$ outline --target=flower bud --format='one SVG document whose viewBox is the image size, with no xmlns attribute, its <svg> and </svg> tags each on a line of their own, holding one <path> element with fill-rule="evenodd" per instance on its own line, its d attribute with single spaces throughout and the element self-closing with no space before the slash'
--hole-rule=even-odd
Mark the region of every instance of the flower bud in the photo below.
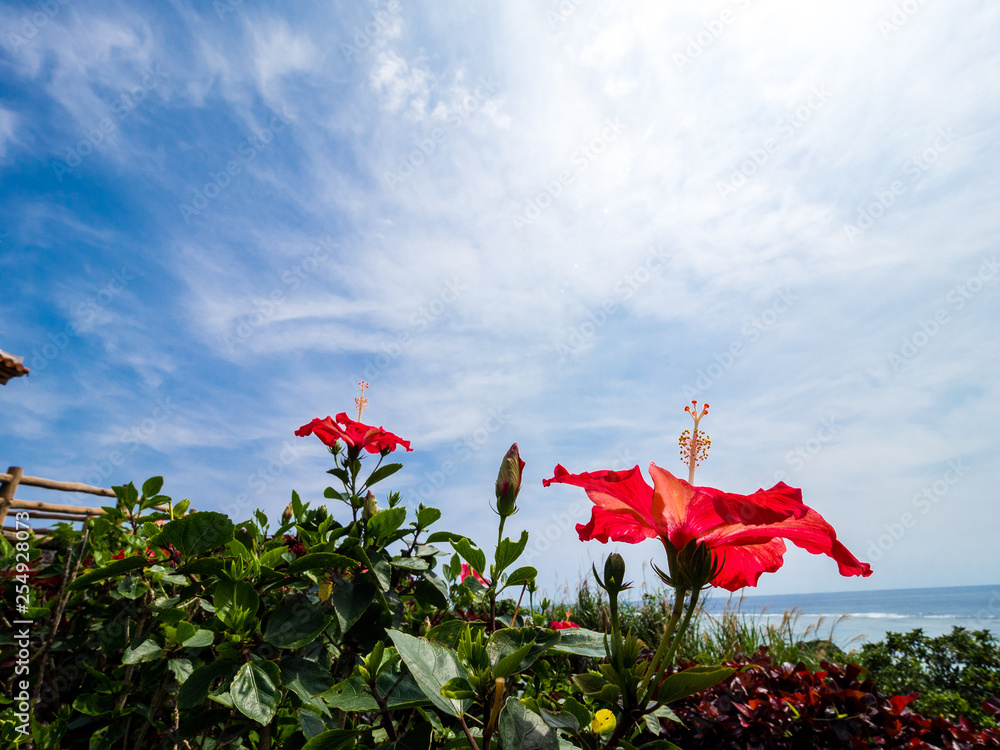
<svg viewBox="0 0 1000 750">
<path fill-rule="evenodd" d="M 611 553 L 606 560 L 604 568 L 604 584 L 607 590 L 614 588 L 617 592 L 628 587 L 624 585 L 625 565 L 623 557 L 617 553 Z"/>
<path fill-rule="evenodd" d="M 605 709 L 600 709 L 595 714 L 590 727 L 594 733 L 601 734 L 609 733 L 615 729 L 617 725 L 616 718 L 611 710 Z"/>
<path fill-rule="evenodd" d="M 524 464 L 519 455 L 518 444 L 514 443 L 510 448 L 502 461 L 495 487 L 497 502 L 497 512 L 503 518 L 513 515 L 516 511 L 515 504 L 522 482 Z"/>
<path fill-rule="evenodd" d="M 379 512 L 376 495 L 370 490 L 369 490 L 364 500 L 362 514 L 363 520 L 368 520 L 373 516 Z"/>
</svg>

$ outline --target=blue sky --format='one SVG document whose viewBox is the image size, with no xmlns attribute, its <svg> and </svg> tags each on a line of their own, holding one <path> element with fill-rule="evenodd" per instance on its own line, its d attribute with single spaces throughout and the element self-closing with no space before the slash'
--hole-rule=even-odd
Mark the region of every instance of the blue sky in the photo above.
<svg viewBox="0 0 1000 750">
<path fill-rule="evenodd" d="M 135 5 L 55 1 L 0 5 L 0 348 L 23 356 L 32 373 L 0 389 L 0 460 L 36 475 L 108 486 L 162 473 L 167 494 L 243 518 L 259 506 L 274 517 L 296 489 L 314 503 L 321 499 L 331 461 L 318 441 L 292 435 L 311 418 L 351 410 L 359 379 L 371 383 L 366 419 L 413 441 L 403 469 L 385 486 L 444 510 L 441 525 L 487 543 L 496 531 L 488 506 L 499 460 L 515 440 L 527 465 L 517 523 L 534 534 L 529 553 L 550 593 L 574 583 L 612 548 L 578 541 L 572 527 L 590 516 L 582 490 L 540 485 L 558 462 L 574 472 L 657 464 L 681 474 L 676 442 L 692 398 L 713 405 L 704 425 L 714 444 L 696 482 L 744 494 L 784 479 L 835 526 L 846 545 L 876 570 L 870 579 L 842 579 L 832 561 L 790 549 L 784 569 L 761 580 L 761 594 L 997 583 L 996 487 L 1000 481 L 997 206 L 1000 8 L 985 2 L 678 3 L 514 2 L 499 4 L 298 3 L 293 9 L 249 0 Z M 635 579 L 652 581 L 646 561 L 662 561 L 661 547 L 621 547 Z"/>
</svg>

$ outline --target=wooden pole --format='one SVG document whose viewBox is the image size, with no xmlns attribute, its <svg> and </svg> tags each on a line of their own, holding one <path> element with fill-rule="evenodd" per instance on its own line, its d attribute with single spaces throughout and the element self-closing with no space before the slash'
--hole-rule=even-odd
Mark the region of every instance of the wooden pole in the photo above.
<svg viewBox="0 0 1000 750">
<path fill-rule="evenodd" d="M 112 490 L 76 482 L 66 482 L 31 476 L 23 476 L 19 474 L 19 483 L 26 486 L 34 486 L 63 491 L 84 493 L 107 497 L 117 497 Z M 20 467 L 11 467 L 8 474 L 0 474 L 0 483 L 9 481 L 15 469 L 19 472 L 24 472 Z"/>
<path fill-rule="evenodd" d="M 14 499 L 14 493 L 22 477 L 23 471 L 23 467 L 10 467 L 7 474 L 0 484 L 0 527 L 6 519 L 8 510 Z"/>
</svg>

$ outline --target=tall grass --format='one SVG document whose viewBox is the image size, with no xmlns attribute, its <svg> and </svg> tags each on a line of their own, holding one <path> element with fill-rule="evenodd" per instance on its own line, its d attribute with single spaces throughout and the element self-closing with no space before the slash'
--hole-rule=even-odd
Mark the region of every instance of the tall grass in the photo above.
<svg viewBox="0 0 1000 750">
<path fill-rule="evenodd" d="M 823 618 L 803 628 L 798 625 L 802 613 L 795 609 L 786 611 L 778 622 L 770 622 L 760 614 L 744 611 L 742 598 L 730 598 L 721 613 L 710 613 L 701 605 L 678 650 L 679 659 L 711 663 L 746 659 L 765 645 L 773 659 L 779 662 L 803 663 L 811 669 L 817 669 L 822 660 L 844 663 L 850 659 L 833 641 L 834 630 L 842 618 L 838 618 L 827 626 Z M 582 627 L 603 632 L 610 630 L 610 611 L 604 592 L 584 580 L 572 594 L 567 587 L 559 604 L 543 598 L 540 609 L 545 621 L 569 619 Z M 638 601 L 620 602 L 620 618 L 624 629 L 631 630 L 652 649 L 658 644 L 668 620 L 672 605 L 671 591 L 642 591 Z"/>
</svg>

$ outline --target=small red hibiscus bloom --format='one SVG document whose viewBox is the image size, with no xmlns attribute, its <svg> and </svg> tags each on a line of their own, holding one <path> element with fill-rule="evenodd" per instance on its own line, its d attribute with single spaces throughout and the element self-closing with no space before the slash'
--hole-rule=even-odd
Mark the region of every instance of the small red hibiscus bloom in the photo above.
<svg viewBox="0 0 1000 750">
<path fill-rule="evenodd" d="M 485 587 L 490 586 L 480 573 L 474 569 L 467 563 L 462 563 L 459 577 L 460 581 L 464 581 L 467 577 L 472 576 L 481 583 Z"/>
<path fill-rule="evenodd" d="M 652 463 L 648 469 L 655 485 L 650 488 L 637 466 L 630 470 L 571 474 L 560 464 L 555 467 L 554 476 L 542 484 L 563 483 L 584 488 L 594 505 L 590 522 L 576 526 L 580 540 L 616 541 L 636 543 L 648 538 L 660 538 L 671 555 L 670 544 L 675 554 L 690 542 L 703 543 L 712 554 L 714 575 L 712 585 L 734 591 L 746 586 L 755 586 L 763 572 L 776 572 L 782 565 L 786 539 L 813 554 L 824 554 L 837 561 L 841 575 L 849 576 L 870 576 L 872 571 L 868 564 L 860 562 L 837 538 L 835 530 L 814 510 L 803 504 L 801 491 L 780 482 L 769 490 L 760 490 L 748 496 L 734 494 L 708 487 L 696 487 Z"/>
<path fill-rule="evenodd" d="M 579 628 L 581 627 L 577 624 L 567 620 L 562 621 L 552 621 L 549 628 L 559 630 L 566 629 Z"/>
<path fill-rule="evenodd" d="M 369 426 L 353 420 L 342 412 L 333 419 L 329 416 L 324 419 L 316 418 L 294 432 L 298 436 L 307 436 L 314 433 L 325 445 L 333 447 L 339 440 L 359 452 L 362 448 L 370 453 L 386 453 L 394 451 L 399 445 L 412 452 L 409 441 L 404 440 L 380 427 Z"/>
</svg>

